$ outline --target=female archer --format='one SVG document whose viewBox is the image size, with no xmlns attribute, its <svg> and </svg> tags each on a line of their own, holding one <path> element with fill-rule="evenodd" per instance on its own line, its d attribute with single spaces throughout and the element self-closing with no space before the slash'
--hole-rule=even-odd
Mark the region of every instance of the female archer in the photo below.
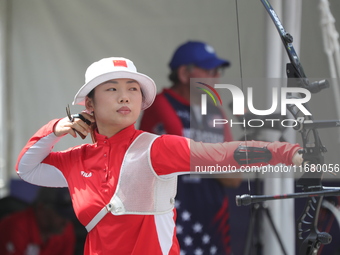
<svg viewBox="0 0 340 255">
<path fill-rule="evenodd" d="M 68 187 L 72 200 L 74 210 L 79 220 L 88 230 L 84 251 L 85 255 L 104 254 L 180 254 L 175 227 L 176 212 L 174 208 L 177 178 L 181 174 L 189 174 L 191 168 L 195 165 L 223 164 L 238 167 L 245 162 L 252 165 L 275 164 L 298 165 L 302 163 L 302 157 L 298 152 L 301 146 L 278 142 L 230 142 L 215 144 L 208 144 L 192 141 L 184 137 L 169 135 L 159 136 L 135 129 L 134 125 L 143 110 L 151 106 L 156 94 L 156 85 L 150 77 L 138 72 L 130 59 L 112 57 L 103 59 L 90 65 L 85 74 L 85 83 L 75 96 L 73 104 L 85 105 L 86 110 L 80 114 L 51 121 L 40 129 L 28 142 L 19 155 L 16 167 L 17 173 L 23 180 L 36 185 L 52 187 Z M 52 151 L 53 146 L 61 139 L 66 139 L 67 133 L 76 138 L 78 133 L 85 137 L 90 133 L 93 139 L 93 144 L 84 144 L 57 152 Z M 246 148 L 259 148 L 244 162 Z"/>
</svg>

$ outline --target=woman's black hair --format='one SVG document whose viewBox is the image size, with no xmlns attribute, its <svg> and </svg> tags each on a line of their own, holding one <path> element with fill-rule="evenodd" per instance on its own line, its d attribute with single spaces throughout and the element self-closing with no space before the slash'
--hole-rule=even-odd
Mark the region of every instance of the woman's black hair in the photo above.
<svg viewBox="0 0 340 255">
<path fill-rule="evenodd" d="M 92 142 L 95 143 L 97 141 L 95 135 L 95 131 L 97 128 L 96 122 L 92 122 L 91 125 L 90 133 L 91 135 Z M 94 100 L 95 88 L 93 88 L 87 95 L 87 97 L 93 100 Z"/>
</svg>

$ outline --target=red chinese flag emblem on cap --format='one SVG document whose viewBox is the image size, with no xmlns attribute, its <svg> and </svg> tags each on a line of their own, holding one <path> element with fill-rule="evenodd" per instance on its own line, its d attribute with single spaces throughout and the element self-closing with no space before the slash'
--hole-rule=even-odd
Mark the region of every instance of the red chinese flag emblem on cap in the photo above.
<svg viewBox="0 0 340 255">
<path fill-rule="evenodd" d="M 127 67 L 127 64 L 125 60 L 113 60 L 114 67 L 115 66 L 120 66 Z"/>
</svg>

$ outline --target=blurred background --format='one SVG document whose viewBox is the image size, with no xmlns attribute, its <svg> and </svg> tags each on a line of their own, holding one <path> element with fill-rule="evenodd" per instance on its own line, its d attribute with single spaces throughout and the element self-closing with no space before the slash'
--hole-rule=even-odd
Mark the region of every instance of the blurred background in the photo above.
<svg viewBox="0 0 340 255">
<path fill-rule="evenodd" d="M 285 78 L 285 65 L 287 61 L 281 41 L 260 0 L 188 0 L 184 1 L 148 0 L 131 1 L 83 0 L 0 0 L 0 177 L 0 198 L 12 195 L 29 202 L 35 195 L 35 187 L 23 183 L 16 177 L 15 166 L 17 157 L 21 149 L 37 129 L 52 119 L 66 116 L 65 107 L 72 103 L 74 95 L 84 83 L 85 70 L 93 62 L 105 57 L 125 57 L 131 59 L 137 67 L 138 71 L 146 74 L 155 80 L 159 92 L 170 84 L 167 78 L 170 71 L 168 65 L 173 52 L 177 46 L 189 40 L 199 40 L 207 42 L 214 47 L 218 55 L 231 61 L 231 67 L 227 69 L 222 79 L 226 82 L 242 78 Z M 272 0 L 271 2 L 287 31 L 295 37 L 294 46 L 297 51 L 307 76 L 312 79 L 330 79 L 335 86 L 339 85 L 335 76 L 331 78 L 329 62 L 324 49 L 322 34 L 322 16 L 320 10 L 320 0 Z M 232 239 L 235 254 L 242 254 L 251 212 L 249 207 L 237 207 L 233 204 L 231 215 Z M 314 118 L 327 119 L 338 119 L 336 104 L 338 95 L 332 87 L 312 97 L 312 110 Z M 339 134 L 337 130 L 327 131 L 322 130 L 321 135 L 329 152 L 326 156 L 326 162 L 339 163 Z M 331 11 L 335 19 L 335 28 L 340 31 L 340 1 L 330 0 Z M 294 229 L 294 219 L 286 220 L 286 215 L 279 215 L 275 208 L 280 208 L 285 205 L 274 205 L 274 214 L 279 225 L 289 225 Z M 82 139 L 61 139 L 55 149 L 60 150 L 83 142 Z M 250 193 L 248 179 L 244 181 L 240 188 L 232 191 L 227 191 L 233 202 L 236 194 Z M 290 254 L 294 254 L 294 234 L 284 234 L 289 240 Z M 264 84 L 257 89 L 265 99 L 268 84 Z M 73 113 L 83 110 L 78 106 L 70 106 Z M 291 212 L 297 209 L 293 200 L 290 204 Z M 243 132 L 234 130 L 236 139 Z"/>
</svg>

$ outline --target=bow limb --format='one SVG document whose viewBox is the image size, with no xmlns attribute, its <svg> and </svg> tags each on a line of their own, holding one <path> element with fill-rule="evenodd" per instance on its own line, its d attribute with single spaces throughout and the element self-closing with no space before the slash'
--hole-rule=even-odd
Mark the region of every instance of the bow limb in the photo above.
<svg viewBox="0 0 340 255">
<path fill-rule="evenodd" d="M 307 78 L 298 56 L 293 45 L 293 38 L 290 34 L 286 32 L 279 18 L 274 10 L 268 0 L 261 0 L 261 1 L 275 25 L 282 41 L 290 61 L 287 66 L 288 87 L 300 87 L 308 90 L 313 93 L 319 92 L 320 90 L 329 86 L 327 81 L 322 81 L 311 84 Z M 298 219 L 297 228 L 297 236 L 300 247 L 300 255 L 315 253 L 323 242 L 325 244 L 329 242 L 329 235 L 326 233 L 320 233 L 317 229 L 317 224 L 319 212 L 323 196 L 314 197 L 308 198 L 304 211 Z M 327 151 L 326 150 L 322 143 L 316 128 L 309 129 L 302 127 L 300 131 L 302 137 L 304 152 L 304 164 L 307 166 L 322 164 L 324 163 L 323 153 Z M 313 173 L 309 172 L 304 174 L 297 184 L 306 192 L 311 191 L 322 191 L 321 180 L 322 175 L 318 173 Z M 288 109 L 296 119 L 302 120 L 302 125 L 306 119 L 308 121 L 313 121 L 312 115 L 306 115 L 294 106 L 288 108 Z M 308 104 L 304 103 L 304 108 L 309 109 Z M 298 95 L 298 97 L 302 97 L 302 95 Z"/>
</svg>

